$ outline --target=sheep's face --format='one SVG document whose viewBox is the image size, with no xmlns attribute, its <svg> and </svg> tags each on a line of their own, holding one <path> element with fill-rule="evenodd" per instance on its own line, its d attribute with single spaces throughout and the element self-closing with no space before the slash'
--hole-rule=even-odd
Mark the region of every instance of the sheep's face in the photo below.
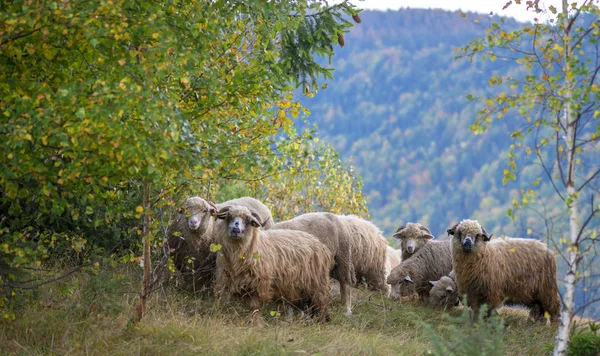
<svg viewBox="0 0 600 356">
<path fill-rule="evenodd" d="M 412 280 L 411 276 L 400 268 L 395 268 L 390 274 L 386 282 L 391 285 L 391 292 L 390 297 L 393 299 L 399 299 L 400 297 L 413 295 L 416 292 L 413 280 Z"/>
<path fill-rule="evenodd" d="M 416 223 L 407 223 L 407 226 L 402 226 L 394 233 L 393 237 L 399 239 L 401 242 L 402 251 L 407 253 L 411 255 L 415 253 L 430 240 L 433 238 L 431 232 L 424 226 L 420 224 Z"/>
<path fill-rule="evenodd" d="M 205 225 L 206 223 L 217 210 L 213 203 L 207 202 L 201 198 L 197 197 L 193 197 L 188 199 L 178 211 L 179 214 L 187 219 L 187 227 L 192 231 L 202 231 L 201 227 Z"/>
<path fill-rule="evenodd" d="M 457 290 L 456 283 L 449 276 L 443 276 L 440 280 L 436 281 L 430 281 L 430 284 L 432 287 L 429 293 L 429 303 L 433 306 L 445 307 L 449 307 L 458 306 L 460 299 Z"/>
<path fill-rule="evenodd" d="M 217 218 L 222 219 L 226 221 L 229 237 L 234 240 L 240 240 L 248 236 L 253 227 L 256 228 L 260 227 L 256 214 L 253 214 L 248 208 L 239 206 L 227 207 L 220 210 L 217 214 Z"/>
<path fill-rule="evenodd" d="M 491 236 L 487 232 L 476 220 L 464 220 L 447 230 L 448 234 L 453 236 L 453 241 L 452 243 L 454 247 L 459 248 L 465 253 L 476 253 L 483 244 L 490 240 Z"/>
</svg>

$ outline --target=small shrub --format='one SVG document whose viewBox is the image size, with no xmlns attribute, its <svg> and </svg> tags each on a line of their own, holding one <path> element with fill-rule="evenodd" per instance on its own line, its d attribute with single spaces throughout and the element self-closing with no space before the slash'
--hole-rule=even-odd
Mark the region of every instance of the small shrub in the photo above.
<svg viewBox="0 0 600 356">
<path fill-rule="evenodd" d="M 589 328 L 585 329 L 581 329 L 572 335 L 568 351 L 568 356 L 591 356 L 600 355 L 600 335 L 598 335 L 597 331 L 600 330 L 600 323 L 590 323 Z"/>
</svg>

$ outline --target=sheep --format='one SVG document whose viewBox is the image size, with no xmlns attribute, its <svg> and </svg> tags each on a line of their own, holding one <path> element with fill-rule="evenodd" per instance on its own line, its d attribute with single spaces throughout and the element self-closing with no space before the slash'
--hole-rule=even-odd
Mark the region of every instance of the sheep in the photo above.
<svg viewBox="0 0 600 356">
<path fill-rule="evenodd" d="M 391 298 L 397 299 L 403 296 L 410 296 L 416 292 L 423 301 L 427 302 L 431 287 L 429 283 L 432 280 L 437 280 L 446 275 L 452 270 L 452 262 L 450 241 L 438 241 L 435 243 L 429 243 L 420 248 L 411 258 L 402 261 L 402 263 L 394 268 L 388 277 L 386 282 L 392 286 Z"/>
<path fill-rule="evenodd" d="M 217 212 L 217 208 L 214 204 L 199 197 L 189 197 L 178 210 L 173 223 L 169 228 L 167 241 L 175 267 L 182 273 L 186 282 L 191 284 L 196 288 L 203 290 L 210 287 L 213 280 L 215 265 L 215 255 L 210 252 L 214 219 L 211 215 Z"/>
<path fill-rule="evenodd" d="M 319 239 L 322 243 L 326 245 L 334 257 L 335 264 L 329 275 L 339 281 L 341 302 L 345 309 L 345 316 L 352 315 L 350 287 L 356 283 L 352 263 L 351 252 L 348 231 L 346 227 L 336 215 L 328 212 L 318 212 L 316 213 L 307 213 L 286 221 L 280 222 L 274 225 L 273 229 L 287 229 L 303 231 L 308 233 Z"/>
<path fill-rule="evenodd" d="M 404 226 L 400 226 L 393 235 L 393 237 L 398 239 L 401 241 L 402 255 L 402 260 L 407 260 L 423 246 L 434 238 L 430 230 L 426 227 L 419 223 L 413 223 L 409 222 Z"/>
<path fill-rule="evenodd" d="M 556 277 L 557 268 L 554 253 L 541 242 L 536 240 L 519 238 L 499 238 L 492 240 L 490 236 L 477 220 L 464 219 L 446 231 L 452 236 L 452 256 L 459 291 L 467 296 L 467 303 L 472 309 L 472 321 L 476 320 L 482 303 L 489 307 L 488 315 L 506 300 L 507 304 L 522 304 L 530 309 L 530 316 L 535 321 L 543 320 L 547 312 L 552 321 L 556 321 L 559 314 L 560 302 Z"/>
<path fill-rule="evenodd" d="M 262 303 L 281 299 L 288 303 L 299 305 L 307 302 L 311 310 L 318 312 L 321 319 L 325 321 L 329 320 L 328 306 L 331 298 L 329 288 L 329 272 L 333 265 L 333 257 L 328 248 L 315 237 L 303 231 L 283 229 L 275 229 L 263 230 L 256 213 L 244 206 L 233 206 L 220 209 L 217 214 L 217 219 L 222 219 L 225 223 L 217 225 L 216 240 L 221 246 L 217 260 L 218 270 L 222 271 L 218 276 L 220 285 L 226 285 L 234 293 L 251 296 L 251 308 L 260 310 Z"/>
<path fill-rule="evenodd" d="M 456 275 L 453 269 L 447 276 L 442 277 L 438 280 L 434 281 L 430 281 L 431 288 L 429 292 L 429 303 L 431 306 L 448 308 L 449 307 L 458 306 L 460 302 L 460 297 L 456 282 Z"/>
<path fill-rule="evenodd" d="M 385 293 L 389 296 L 390 290 L 390 286 L 386 284 L 385 273 L 386 254 L 388 243 L 384 237 L 380 229 L 372 223 L 353 215 L 337 215 L 346 226 L 348 230 L 351 250 L 353 268 L 356 274 L 356 281 L 364 280 L 371 288 Z"/>
<path fill-rule="evenodd" d="M 252 209 L 259 215 L 263 225 L 272 227 L 273 221 L 270 210 L 261 202 L 251 197 L 244 197 L 227 201 L 217 205 L 200 197 L 189 197 L 178 210 L 173 223 L 169 228 L 167 241 L 176 268 L 183 273 L 185 280 L 201 290 L 210 288 L 215 276 L 215 254 L 210 251 L 210 246 L 213 242 L 215 225 L 220 224 L 212 216 L 221 208 L 233 205 L 241 205 Z"/>
</svg>

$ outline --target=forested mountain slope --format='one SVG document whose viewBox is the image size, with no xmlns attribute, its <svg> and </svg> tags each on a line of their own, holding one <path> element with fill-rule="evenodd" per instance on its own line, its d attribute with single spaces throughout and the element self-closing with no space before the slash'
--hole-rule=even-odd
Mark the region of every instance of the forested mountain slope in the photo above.
<svg viewBox="0 0 600 356">
<path fill-rule="evenodd" d="M 454 60 L 453 49 L 464 45 L 476 37 L 481 37 L 490 18 L 468 14 L 468 20 L 479 19 L 479 25 L 467 20 L 457 13 L 438 10 L 403 9 L 389 12 L 367 11 L 361 12 L 362 22 L 346 35 L 346 46 L 338 51 L 332 62 L 335 78 L 313 98 L 301 99 L 311 111 L 310 122 L 318 125 L 319 133 L 334 144 L 344 157 L 353 161 L 363 179 L 371 215 L 388 237 L 401 222 L 418 221 L 429 226 L 435 235 L 442 236 L 449 225 L 464 218 L 477 218 L 483 221 L 491 233 L 524 234 L 531 223 L 522 218 L 514 223 L 505 215 L 513 199 L 518 198 L 519 184 L 525 187 L 539 175 L 537 169 L 531 167 L 522 172 L 523 183 L 502 184 L 502 173 L 507 164 L 506 153 L 511 141 L 507 134 L 515 121 L 497 121 L 484 135 L 475 135 L 469 128 L 479 107 L 465 98 L 466 94 L 484 95 L 491 93 L 488 80 L 493 73 L 505 73 L 517 70 L 512 65 L 500 60 L 490 62 Z M 516 22 L 507 21 L 508 26 L 517 26 Z"/>
</svg>

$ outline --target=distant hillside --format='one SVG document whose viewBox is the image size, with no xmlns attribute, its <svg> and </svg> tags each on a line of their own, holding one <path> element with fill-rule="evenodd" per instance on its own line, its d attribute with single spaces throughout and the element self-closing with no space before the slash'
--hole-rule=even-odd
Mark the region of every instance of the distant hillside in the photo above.
<svg viewBox="0 0 600 356">
<path fill-rule="evenodd" d="M 356 25 L 346 37 L 346 47 L 338 50 L 333 62 L 335 79 L 312 99 L 301 99 L 312 112 L 309 120 L 318 125 L 319 133 L 335 145 L 345 158 L 352 160 L 363 179 L 372 217 L 388 236 L 401 222 L 418 221 L 428 225 L 436 235 L 442 236 L 449 225 L 464 218 L 479 218 L 493 233 L 526 233 L 523 225 L 516 226 L 504 215 L 513 198 L 517 198 L 519 187 L 515 184 L 502 185 L 502 173 L 506 165 L 506 150 L 511 142 L 506 134 L 509 129 L 507 122 L 495 122 L 492 130 L 476 137 L 470 130 L 477 108 L 465 98 L 465 94 L 490 94 L 488 79 L 494 72 L 507 73 L 515 70 L 513 66 L 502 61 L 471 63 L 467 60 L 454 61 L 453 50 L 484 34 L 484 28 L 462 18 L 459 13 L 436 10 L 403 9 L 389 12 L 365 11 L 361 13 L 362 23 Z M 485 25 L 491 19 L 479 16 L 480 23 Z M 535 179 L 534 172 L 524 172 L 531 180 Z M 513 20 L 506 25 L 517 26 Z"/>
</svg>

